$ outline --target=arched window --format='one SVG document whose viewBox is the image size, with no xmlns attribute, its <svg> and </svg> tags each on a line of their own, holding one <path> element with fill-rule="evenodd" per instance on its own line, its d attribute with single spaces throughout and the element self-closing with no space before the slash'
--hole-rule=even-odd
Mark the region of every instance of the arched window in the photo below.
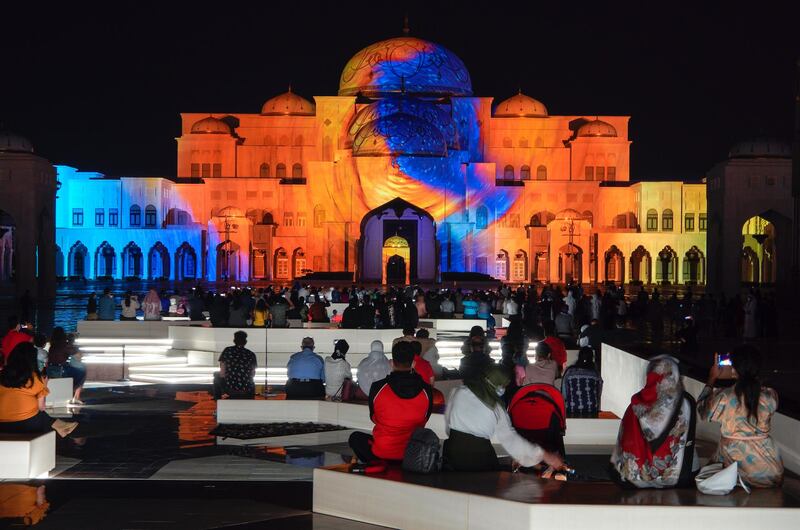
<svg viewBox="0 0 800 530">
<path fill-rule="evenodd" d="M 531 175 L 531 171 L 529 166 L 527 165 L 523 165 L 520 170 L 520 179 L 523 180 L 530 180 Z"/>
<path fill-rule="evenodd" d="M 509 259 L 507 251 L 501 250 L 496 256 L 495 267 L 495 272 L 494 277 L 499 280 L 508 280 L 508 271 Z"/>
<path fill-rule="evenodd" d="M 539 180 L 547 180 L 547 170 L 546 166 L 542 165 L 537 166 L 536 179 Z"/>
<path fill-rule="evenodd" d="M 662 231 L 673 231 L 673 211 L 670 209 L 665 209 L 662 214 Z"/>
<path fill-rule="evenodd" d="M 130 226 L 137 227 L 141 225 L 141 207 L 135 204 L 130 207 Z"/>
<path fill-rule="evenodd" d="M 542 214 L 537 213 L 532 216 L 530 220 L 530 225 L 534 227 L 539 227 L 544 226 L 542 222 L 541 215 Z"/>
<path fill-rule="evenodd" d="M 647 213 L 646 225 L 647 231 L 658 231 L 658 215 L 656 209 L 650 209 Z"/>
<path fill-rule="evenodd" d="M 314 215 L 313 221 L 314 223 L 314 228 L 322 228 L 325 222 L 326 215 L 324 207 L 319 204 L 314 207 L 313 215 Z"/>
<path fill-rule="evenodd" d="M 154 205 L 147 205 L 145 209 L 145 227 L 151 228 L 155 227 L 157 223 L 157 211 Z"/>
<path fill-rule="evenodd" d="M 486 229 L 488 225 L 488 208 L 484 206 L 481 206 L 476 209 L 476 229 Z"/>
<path fill-rule="evenodd" d="M 263 223 L 261 224 L 269 225 L 274 224 L 274 221 L 272 213 L 266 210 L 263 214 L 261 222 Z"/>
<path fill-rule="evenodd" d="M 303 178 L 303 172 L 302 165 L 298 163 L 297 163 L 292 166 L 292 178 L 296 178 L 298 179 Z"/>
<path fill-rule="evenodd" d="M 259 173 L 259 177 L 262 178 L 269 178 L 270 174 L 270 168 L 269 164 L 265 163 L 260 164 Z"/>
<path fill-rule="evenodd" d="M 285 164 L 281 163 L 276 166 L 276 178 L 281 179 L 287 178 L 286 177 L 286 168 Z"/>
<path fill-rule="evenodd" d="M 509 165 L 506 165 L 504 169 L 503 178 L 505 180 L 514 180 L 515 174 L 513 166 Z"/>
<path fill-rule="evenodd" d="M 275 253 L 275 260 L 274 275 L 276 279 L 289 279 L 290 270 L 289 269 L 289 256 L 284 248 L 278 248 Z"/>
</svg>

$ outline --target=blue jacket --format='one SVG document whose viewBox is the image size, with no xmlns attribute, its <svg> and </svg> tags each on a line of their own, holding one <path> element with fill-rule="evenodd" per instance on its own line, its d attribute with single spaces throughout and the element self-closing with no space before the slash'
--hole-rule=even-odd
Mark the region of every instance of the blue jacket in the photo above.
<svg viewBox="0 0 800 530">
<path fill-rule="evenodd" d="M 289 379 L 313 379 L 325 381 L 324 360 L 311 349 L 307 348 L 292 355 L 287 365 Z"/>
<path fill-rule="evenodd" d="M 116 304 L 113 296 L 108 296 L 104 295 L 99 298 L 97 309 L 97 315 L 99 320 L 115 320 L 115 314 Z"/>
</svg>

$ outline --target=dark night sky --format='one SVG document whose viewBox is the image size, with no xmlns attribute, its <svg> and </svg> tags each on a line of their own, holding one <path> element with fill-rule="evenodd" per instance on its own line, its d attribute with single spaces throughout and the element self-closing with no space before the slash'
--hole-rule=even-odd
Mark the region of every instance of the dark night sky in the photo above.
<svg viewBox="0 0 800 530">
<path fill-rule="evenodd" d="M 263 101 L 285 89 L 289 81 L 300 95 L 335 95 L 341 70 L 350 56 L 372 42 L 401 34 L 403 12 L 409 12 L 412 34 L 444 45 L 460 56 L 470 70 L 475 94 L 502 99 L 521 89 L 545 103 L 552 114 L 631 114 L 632 179 L 696 178 L 725 156 L 733 142 L 756 135 L 791 139 L 795 64 L 800 52 L 800 2 L 724 3 L 725 8 L 663 2 L 639 2 L 642 7 L 609 7 L 613 3 L 597 1 L 582 7 L 576 2 L 473 3 L 461 2 L 283 2 L 279 5 L 219 1 L 214 9 L 197 3 L 106 2 L 96 5 L 66 2 L 3 9 L 0 18 L 0 123 L 31 138 L 38 152 L 52 161 L 115 175 L 174 175 L 179 112 L 258 112 Z"/>
</svg>

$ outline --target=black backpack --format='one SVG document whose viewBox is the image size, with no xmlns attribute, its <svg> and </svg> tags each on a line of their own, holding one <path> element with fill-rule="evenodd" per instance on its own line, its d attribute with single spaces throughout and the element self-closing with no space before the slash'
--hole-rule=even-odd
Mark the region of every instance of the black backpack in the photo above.
<svg viewBox="0 0 800 530">
<path fill-rule="evenodd" d="M 440 443 L 438 436 L 431 430 L 427 428 L 418 428 L 413 433 L 407 445 L 402 463 L 403 470 L 418 473 L 428 474 L 440 471 L 442 466 L 442 459 L 439 451 Z"/>
</svg>

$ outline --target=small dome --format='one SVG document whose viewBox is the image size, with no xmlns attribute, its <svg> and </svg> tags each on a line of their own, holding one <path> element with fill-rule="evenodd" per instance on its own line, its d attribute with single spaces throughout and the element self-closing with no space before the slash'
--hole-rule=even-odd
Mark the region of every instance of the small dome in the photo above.
<svg viewBox="0 0 800 530">
<path fill-rule="evenodd" d="M 353 141 L 353 156 L 417 156 L 444 157 L 447 153 L 446 141 L 440 130 L 427 121 L 405 113 L 398 113 L 376 119 L 366 124 L 357 132 Z"/>
<path fill-rule="evenodd" d="M 733 146 L 729 153 L 729 158 L 791 158 L 791 148 L 789 144 L 775 139 L 761 138 L 740 142 Z"/>
<path fill-rule="evenodd" d="M 524 94 L 520 91 L 519 93 L 499 103 L 495 109 L 494 117 L 548 117 L 548 112 L 545 106 L 539 101 Z"/>
<path fill-rule="evenodd" d="M 598 119 L 595 119 L 580 126 L 577 132 L 577 137 L 617 137 L 617 132 L 613 125 Z"/>
<path fill-rule="evenodd" d="M 0 152 L 16 152 L 33 153 L 34 151 L 32 144 L 27 138 L 9 131 L 0 131 Z"/>
<path fill-rule="evenodd" d="M 383 248 L 408 248 L 409 244 L 407 240 L 397 235 L 388 238 L 384 243 Z"/>
<path fill-rule="evenodd" d="M 216 214 L 217 217 L 245 217 L 245 216 L 241 209 L 233 206 L 226 206 L 218 211 Z"/>
<path fill-rule="evenodd" d="M 292 92 L 290 87 L 288 91 L 272 98 L 265 102 L 261 110 L 261 115 L 274 116 L 315 116 L 315 104 L 304 98 Z"/>
<path fill-rule="evenodd" d="M 224 134 L 231 135 L 231 127 L 225 122 L 212 116 L 209 116 L 198 121 L 191 126 L 191 134 Z"/>
<path fill-rule="evenodd" d="M 380 97 L 400 93 L 437 96 L 468 96 L 472 94 L 471 79 L 463 62 L 452 52 L 441 46 L 425 40 L 404 36 L 377 42 L 359 51 L 349 60 L 341 74 L 339 92 L 339 96 L 351 96 L 360 94 L 369 97 Z"/>
</svg>

